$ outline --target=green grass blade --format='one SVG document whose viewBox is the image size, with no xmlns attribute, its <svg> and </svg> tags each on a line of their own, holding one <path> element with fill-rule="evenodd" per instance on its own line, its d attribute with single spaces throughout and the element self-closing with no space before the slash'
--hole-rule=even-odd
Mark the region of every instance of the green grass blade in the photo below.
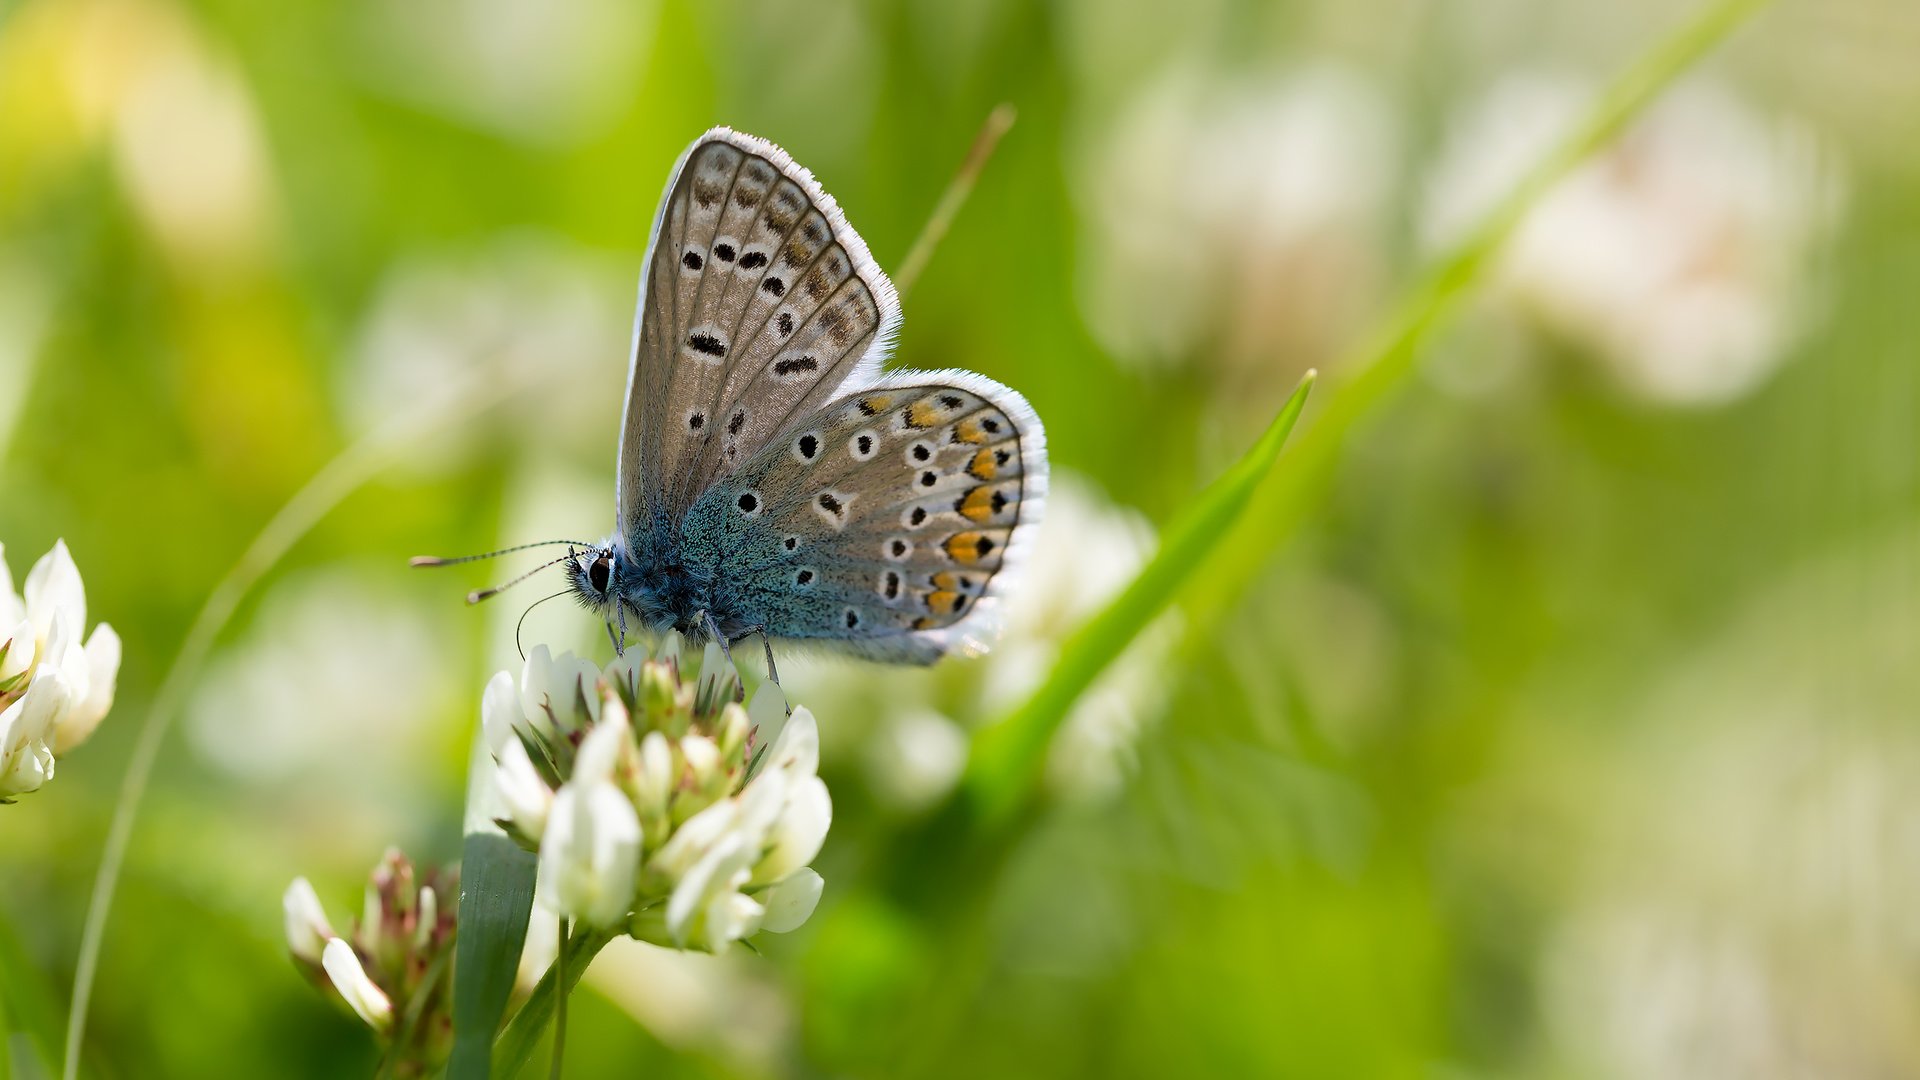
<svg viewBox="0 0 1920 1080">
<path fill-rule="evenodd" d="M 469 832 L 463 846 L 460 901 L 453 998 L 454 1044 L 448 1068 L 449 1080 L 482 1080 L 489 1076 L 494 1039 L 512 991 L 529 922 L 535 879 L 536 858 L 499 833 Z"/>
<path fill-rule="evenodd" d="M 447 1072 L 448 1080 L 484 1080 L 489 1074 L 494 1041 L 515 983 L 530 919 L 538 859 L 508 838 L 494 821 L 499 812 L 492 782 L 495 767 L 482 729 L 475 727 L 470 750 L 453 988 L 454 1041 Z"/>
<path fill-rule="evenodd" d="M 1653 100 L 1729 36 L 1769 0 L 1720 0 L 1710 3 L 1631 64 L 1604 89 L 1576 128 L 1539 161 L 1462 243 L 1437 263 L 1358 351 L 1334 369 L 1342 381 L 1293 455 L 1294 466 L 1258 489 L 1253 505 L 1205 580 L 1196 584 L 1191 629 L 1202 634 L 1228 612 L 1277 544 L 1297 527 L 1329 474 L 1348 435 L 1408 379 L 1430 333 L 1447 319 L 1482 281 L 1505 243 L 1543 196 L 1594 152 L 1609 143 Z"/>
<path fill-rule="evenodd" d="M 346 498 L 428 434 L 475 415 L 517 393 L 527 379 L 487 381 L 476 377 L 422 408 L 412 409 L 339 453 L 281 507 L 209 595 L 167 671 L 142 721 L 121 785 L 86 914 L 68 1014 L 63 1069 L 64 1080 L 74 1080 L 78 1076 L 92 989 L 97 972 L 106 925 L 140 806 L 165 737 L 218 639 L 246 596 L 294 545 Z"/>
<path fill-rule="evenodd" d="M 983 731 L 975 742 L 965 782 L 967 795 L 988 826 L 1004 819 L 1034 785 L 1048 743 L 1077 699 L 1155 617 L 1167 608 L 1183 585 L 1205 564 L 1249 504 L 1249 496 L 1271 470 L 1300 415 L 1315 379 L 1310 371 L 1254 446 L 1198 498 L 1193 507 L 1169 530 L 1157 554 L 1121 594 L 1066 642 L 1050 679 L 1010 718 Z"/>
</svg>

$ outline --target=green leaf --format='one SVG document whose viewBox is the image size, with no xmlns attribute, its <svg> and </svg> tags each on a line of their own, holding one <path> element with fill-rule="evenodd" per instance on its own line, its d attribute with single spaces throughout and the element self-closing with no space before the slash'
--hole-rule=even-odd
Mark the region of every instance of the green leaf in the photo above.
<svg viewBox="0 0 1920 1080">
<path fill-rule="evenodd" d="M 453 1014 L 455 1039 L 448 1070 L 449 1080 L 484 1080 L 489 1074 L 492 1046 L 514 984 L 529 921 L 535 877 L 535 857 L 501 834 L 471 833 L 464 839 L 461 875 L 461 892 L 454 978 Z"/>
<path fill-rule="evenodd" d="M 454 1042 L 447 1073 L 449 1080 L 485 1080 L 489 1075 L 493 1043 L 514 985 L 532 907 L 537 862 L 535 856 L 518 846 L 493 824 L 488 811 L 493 764 L 483 734 L 476 730 L 469 768 L 467 826 L 463 848 L 453 987 Z"/>
<path fill-rule="evenodd" d="M 1250 494 L 1272 468 L 1303 409 L 1315 377 L 1310 371 L 1254 446 L 1203 493 L 1186 514 L 1170 528 L 1156 555 L 1115 601 L 1066 641 L 1051 677 L 1024 706 L 1006 720 L 983 730 L 976 740 L 965 780 L 965 792 L 989 829 L 1013 812 L 1035 787 L 1046 747 L 1076 700 L 1154 618 L 1167 608 L 1181 588 L 1208 560 L 1248 506 Z"/>
</svg>

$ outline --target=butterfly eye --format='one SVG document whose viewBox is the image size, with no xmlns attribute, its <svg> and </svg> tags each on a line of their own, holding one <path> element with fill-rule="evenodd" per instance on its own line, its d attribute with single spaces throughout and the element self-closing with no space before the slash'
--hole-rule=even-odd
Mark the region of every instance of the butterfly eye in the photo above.
<svg viewBox="0 0 1920 1080">
<path fill-rule="evenodd" d="M 610 584 L 611 568 L 611 560 L 609 556 L 603 555 L 590 565 L 588 573 L 590 583 L 597 592 L 605 593 L 608 589 Z"/>
</svg>

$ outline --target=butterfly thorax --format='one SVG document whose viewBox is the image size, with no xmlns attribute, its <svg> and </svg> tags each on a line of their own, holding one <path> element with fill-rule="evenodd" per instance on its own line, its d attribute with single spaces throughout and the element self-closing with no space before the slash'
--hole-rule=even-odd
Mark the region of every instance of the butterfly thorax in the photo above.
<svg viewBox="0 0 1920 1080">
<path fill-rule="evenodd" d="M 697 640 L 705 638 L 716 623 L 727 633 L 735 632 L 733 613 L 714 610 L 712 573 L 673 558 L 632 552 L 616 539 L 610 539 L 587 559 L 573 564 L 572 582 L 577 598 L 616 625 L 638 624 L 634 628 L 657 634 L 673 629 Z M 600 560 L 604 573 L 595 573 L 594 562 Z"/>
</svg>

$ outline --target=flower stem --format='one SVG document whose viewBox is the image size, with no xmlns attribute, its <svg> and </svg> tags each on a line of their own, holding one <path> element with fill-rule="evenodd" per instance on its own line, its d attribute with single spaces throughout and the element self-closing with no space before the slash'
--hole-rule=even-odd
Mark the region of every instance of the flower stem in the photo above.
<svg viewBox="0 0 1920 1080">
<path fill-rule="evenodd" d="M 1016 109 L 1009 103 L 1001 103 L 990 113 L 976 136 L 964 162 L 943 193 L 932 214 L 901 263 L 893 279 L 897 295 L 904 298 L 911 290 L 968 198 L 998 143 L 1014 123 Z"/>
<path fill-rule="evenodd" d="M 566 962 L 570 943 L 571 921 L 561 917 L 559 921 L 559 934 L 554 967 L 557 983 L 563 988 L 554 1003 L 554 1029 L 550 1075 L 551 1080 L 561 1080 L 566 1030 L 567 1004 L 571 988 L 566 976 Z"/>
<path fill-rule="evenodd" d="M 328 463 L 273 516 L 207 598 L 165 676 L 142 723 L 122 783 L 87 910 L 68 1015 L 63 1070 L 65 1080 L 77 1079 L 92 987 L 96 977 L 106 925 L 140 805 L 165 736 L 219 636 L 249 592 L 290 549 L 343 500 L 399 456 L 400 451 L 431 431 L 478 413 L 519 391 L 525 379 L 480 380 L 475 378 L 423 410 L 411 410 L 345 449 Z"/>
<path fill-rule="evenodd" d="M 610 935 L 591 929 L 570 936 L 556 957 L 555 962 L 494 1044 L 492 1076 L 503 1078 L 516 1076 L 530 1058 L 550 1018 L 554 1016 L 561 996 L 572 991 L 595 955 L 612 939 Z"/>
</svg>

